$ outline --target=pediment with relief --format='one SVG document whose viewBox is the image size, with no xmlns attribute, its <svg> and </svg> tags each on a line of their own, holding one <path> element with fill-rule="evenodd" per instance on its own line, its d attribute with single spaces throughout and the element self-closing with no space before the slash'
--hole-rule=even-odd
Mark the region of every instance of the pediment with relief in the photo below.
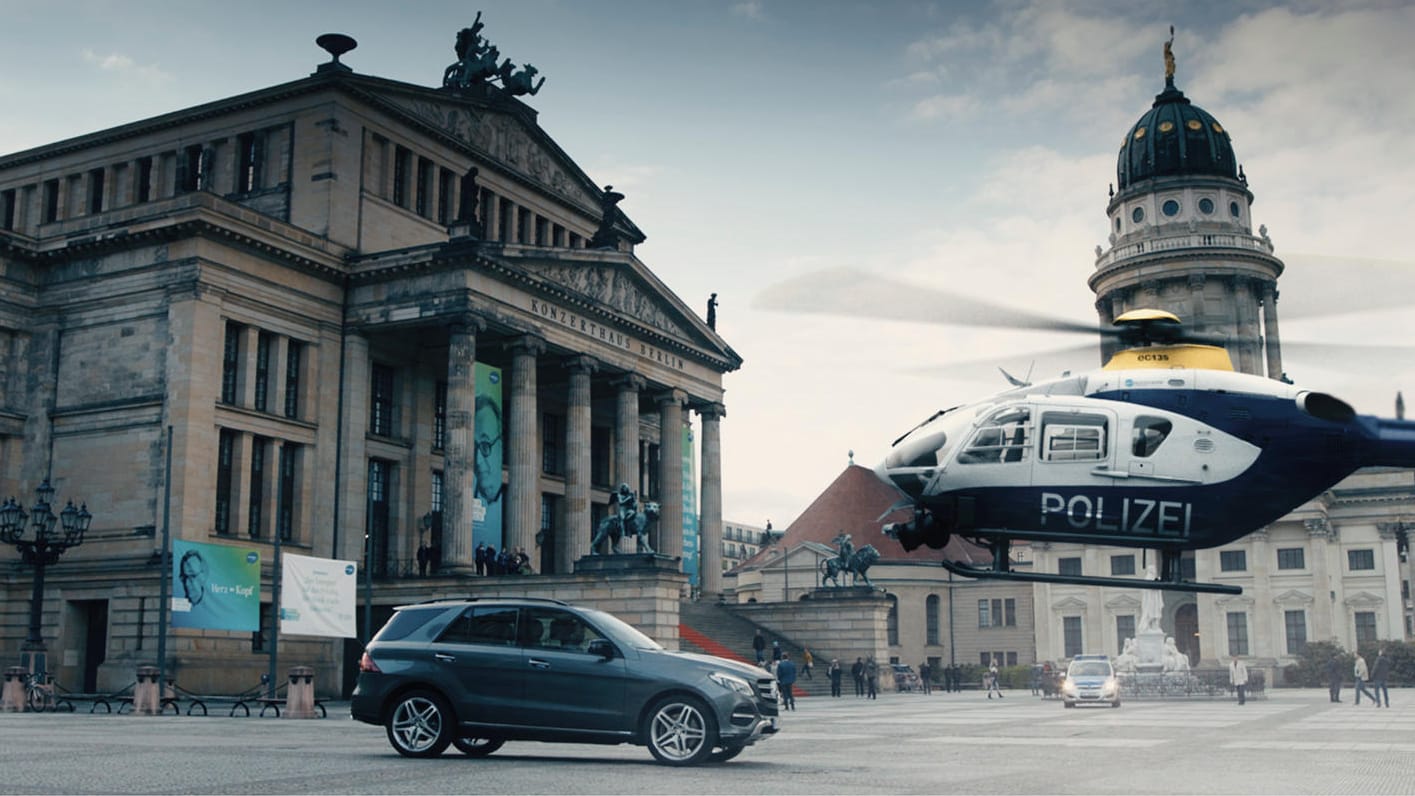
<svg viewBox="0 0 1415 796">
<path fill-rule="evenodd" d="M 400 109 L 457 139 L 468 142 L 511 170 L 552 192 L 584 206 L 599 207 L 599 197 L 586 190 L 581 181 L 559 162 L 562 157 L 549 151 L 528 132 L 523 124 L 510 116 L 473 107 L 463 103 L 437 102 L 431 100 L 384 96 L 386 100 Z"/>
<path fill-rule="evenodd" d="M 662 302 L 656 295 L 645 292 L 627 268 L 609 263 L 522 262 L 520 265 L 533 274 L 555 284 L 574 291 L 639 322 L 680 339 L 690 339 L 694 337 L 664 309 Z"/>
</svg>

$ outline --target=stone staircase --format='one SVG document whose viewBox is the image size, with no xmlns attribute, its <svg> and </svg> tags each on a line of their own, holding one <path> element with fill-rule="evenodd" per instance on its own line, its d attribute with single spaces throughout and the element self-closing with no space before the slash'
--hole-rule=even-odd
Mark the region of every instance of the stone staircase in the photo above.
<svg viewBox="0 0 1415 796">
<path fill-rule="evenodd" d="M 725 606 L 711 603 L 685 601 L 680 603 L 680 648 L 685 651 L 713 655 L 751 664 L 755 663 L 752 643 L 759 625 L 736 614 Z M 807 679 L 802 670 L 794 689 L 795 696 L 830 696 L 829 681 L 824 672 L 831 656 L 827 653 L 812 649 L 815 662 L 812 679 Z M 768 646 L 775 639 L 801 670 L 804 650 L 792 641 L 763 627 Z M 844 687 L 851 688 L 848 671 L 845 675 Z"/>
</svg>

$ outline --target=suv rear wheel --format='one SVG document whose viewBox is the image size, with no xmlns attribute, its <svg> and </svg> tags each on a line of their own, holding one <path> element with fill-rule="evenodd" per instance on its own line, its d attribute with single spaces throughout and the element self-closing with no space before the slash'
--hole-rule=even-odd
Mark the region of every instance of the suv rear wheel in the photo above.
<svg viewBox="0 0 1415 796">
<path fill-rule="evenodd" d="M 452 745 L 464 754 L 471 757 L 485 757 L 495 752 L 504 745 L 504 740 L 497 738 L 487 738 L 466 736 L 452 739 Z"/>
<path fill-rule="evenodd" d="M 642 732 L 651 753 L 660 763 L 676 766 L 698 765 L 708 759 L 717 743 L 717 729 L 715 719 L 709 710 L 697 699 L 685 696 L 669 696 L 656 703 L 647 714 Z"/>
<path fill-rule="evenodd" d="M 417 758 L 435 757 L 443 753 L 453 740 L 455 720 L 445 699 L 433 692 L 422 690 L 414 690 L 401 695 L 389 711 L 385 723 L 390 743 L 400 755 Z"/>
</svg>

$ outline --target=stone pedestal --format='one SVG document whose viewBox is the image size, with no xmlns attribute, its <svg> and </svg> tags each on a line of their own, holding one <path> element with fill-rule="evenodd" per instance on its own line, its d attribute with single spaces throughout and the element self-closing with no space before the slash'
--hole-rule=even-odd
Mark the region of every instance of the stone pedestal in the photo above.
<svg viewBox="0 0 1415 796">
<path fill-rule="evenodd" d="M 816 587 L 809 595 L 810 600 L 856 600 L 882 593 L 883 589 L 877 587 L 858 585 L 860 586 L 836 587 Z"/>
<path fill-rule="evenodd" d="M 1165 635 L 1163 631 L 1152 631 L 1141 631 L 1135 636 L 1136 648 L 1135 653 L 1137 668 L 1142 671 L 1146 670 L 1150 667 L 1157 671 L 1163 669 L 1165 645 Z"/>
<path fill-rule="evenodd" d="M 133 694 L 133 714 L 138 715 L 159 715 L 161 711 L 161 702 L 159 686 L 159 669 L 155 666 L 138 666 L 137 671 L 137 678 Z"/>
<path fill-rule="evenodd" d="M 287 703 L 284 718 L 293 719 L 310 719 L 316 717 L 314 703 L 313 668 L 308 666 L 294 666 L 289 669 L 289 683 L 287 693 Z"/>
<path fill-rule="evenodd" d="M 680 558 L 654 553 L 626 553 L 622 554 L 594 555 L 584 556 L 574 561 L 574 574 L 596 573 L 611 575 L 616 572 L 641 571 L 645 570 L 671 572 L 680 572 Z"/>
<path fill-rule="evenodd" d="M 3 695 L 0 699 L 0 712 L 22 712 L 25 708 L 25 693 L 24 682 L 28 672 L 23 666 L 13 666 L 6 669 L 4 673 Z"/>
</svg>

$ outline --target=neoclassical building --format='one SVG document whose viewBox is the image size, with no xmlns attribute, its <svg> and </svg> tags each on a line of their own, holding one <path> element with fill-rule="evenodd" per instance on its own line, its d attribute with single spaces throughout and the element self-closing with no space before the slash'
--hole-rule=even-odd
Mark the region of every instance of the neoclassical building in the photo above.
<svg viewBox="0 0 1415 796">
<path fill-rule="evenodd" d="M 1278 324 L 1278 279 L 1284 267 L 1264 226 L 1253 231 L 1253 194 L 1226 129 L 1212 115 L 1192 103 L 1176 86 L 1171 61 L 1163 90 L 1122 140 L 1108 208 L 1110 249 L 1099 248 L 1090 283 L 1103 325 L 1131 308 L 1152 307 L 1172 311 L 1188 328 L 1230 338 L 1229 352 L 1237 371 L 1284 379 Z M 1308 641 L 1334 641 L 1350 651 L 1379 639 L 1403 639 L 1410 635 L 1406 533 L 1415 503 L 1415 472 L 1373 467 L 1357 473 L 1288 516 L 1227 546 L 1186 555 L 1186 577 L 1241 586 L 1241 596 L 1165 592 L 1163 627 L 1195 665 L 1217 665 L 1236 653 L 1271 673 L 1294 661 Z M 1140 611 L 1140 591 L 1047 584 L 1036 586 L 1038 656 L 1065 659 L 1079 653 L 1118 653 L 1125 638 L 1133 635 Z M 1142 550 L 1038 543 L 1034 562 L 1038 571 L 1107 576 L 1144 575 Z"/>
<path fill-rule="evenodd" d="M 53 670 L 70 687 L 116 687 L 132 680 L 132 665 L 155 656 L 162 537 L 253 546 L 263 561 L 262 592 L 268 604 L 274 541 L 287 552 L 355 561 L 370 577 L 361 604 L 397 586 L 398 599 L 466 589 L 478 543 L 525 550 L 538 574 L 571 574 L 618 483 L 661 506 L 653 546 L 701 572 L 704 593 L 720 591 L 722 536 L 720 421 L 725 415 L 722 378 L 743 362 L 728 344 L 634 254 L 644 235 L 616 205 L 623 196 L 596 184 L 540 126 L 526 99 L 539 83 L 468 71 L 462 58 L 435 88 L 359 74 L 339 60 L 353 40 L 320 38 L 334 57 L 293 81 L 0 157 L 0 494 L 27 504 L 46 478 L 62 500 L 85 501 L 94 516 L 87 539 L 48 570 L 42 621 Z M 168 647 L 187 681 L 246 687 L 261 669 L 270 611 L 267 603 L 258 633 L 174 631 Z M 25 635 L 32 572 L 9 550 L 0 566 L 0 646 L 15 650 Z M 300 662 L 345 666 L 337 642 L 304 639 L 281 645 Z M 693 420 L 699 424 L 700 470 L 688 441 Z M 702 531 L 700 567 L 693 536 L 685 547 L 685 527 Z"/>
</svg>

